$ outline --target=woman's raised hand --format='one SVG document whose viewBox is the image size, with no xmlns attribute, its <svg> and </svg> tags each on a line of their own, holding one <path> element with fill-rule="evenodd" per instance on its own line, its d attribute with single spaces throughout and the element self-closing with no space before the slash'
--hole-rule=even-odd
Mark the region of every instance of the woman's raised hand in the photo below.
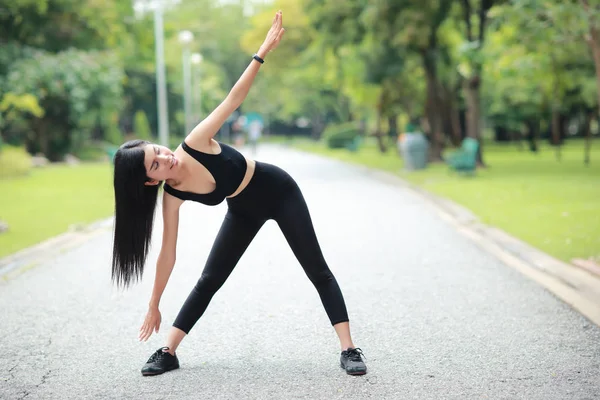
<svg viewBox="0 0 600 400">
<path fill-rule="evenodd" d="M 280 9 L 275 15 L 273 19 L 272 25 L 270 29 L 267 34 L 266 38 L 261 47 L 266 52 L 274 50 L 278 45 L 285 31 L 282 25 L 282 12 Z"/>
</svg>

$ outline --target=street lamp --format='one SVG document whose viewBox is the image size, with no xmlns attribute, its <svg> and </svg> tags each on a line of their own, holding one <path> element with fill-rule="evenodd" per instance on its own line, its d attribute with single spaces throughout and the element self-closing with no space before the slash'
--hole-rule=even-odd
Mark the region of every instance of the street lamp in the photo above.
<svg viewBox="0 0 600 400">
<path fill-rule="evenodd" d="M 200 65 L 204 59 L 200 53 L 193 53 L 191 56 L 191 63 L 197 66 L 194 71 L 194 82 L 193 87 L 197 97 L 197 102 L 193 103 L 198 103 L 193 106 L 196 116 L 196 123 L 200 122 L 201 116 L 201 99 L 200 76 Z"/>
<path fill-rule="evenodd" d="M 193 39 L 193 33 L 187 30 L 184 30 L 179 33 L 178 37 L 180 42 L 183 46 L 183 58 L 182 62 L 183 66 L 183 75 L 184 97 L 185 130 L 184 137 L 192 130 L 191 113 L 191 69 L 189 45 Z"/>
<path fill-rule="evenodd" d="M 177 5 L 181 0 L 156 0 L 152 1 L 148 0 L 134 0 L 133 7 L 136 15 L 139 19 L 145 13 L 153 10 L 154 18 L 155 51 L 156 67 L 157 110 L 158 112 L 158 132 L 160 144 L 168 147 L 168 106 L 166 92 L 166 79 L 164 55 L 163 8 L 167 5 Z"/>
</svg>

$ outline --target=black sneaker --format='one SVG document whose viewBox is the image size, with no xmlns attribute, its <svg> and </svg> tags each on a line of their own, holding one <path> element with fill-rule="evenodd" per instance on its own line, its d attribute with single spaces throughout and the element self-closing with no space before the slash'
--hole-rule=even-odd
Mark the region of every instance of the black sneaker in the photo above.
<svg viewBox="0 0 600 400">
<path fill-rule="evenodd" d="M 179 368 L 179 363 L 178 359 L 176 355 L 172 355 L 166 351 L 170 348 L 166 347 L 162 347 L 155 352 L 148 360 L 144 366 L 141 371 L 143 376 L 159 375 L 165 372 Z"/>
<path fill-rule="evenodd" d="M 367 370 L 366 366 L 362 359 L 365 356 L 360 348 L 350 348 L 341 352 L 340 366 L 346 370 L 347 374 L 352 375 L 362 375 L 366 374 Z"/>
</svg>

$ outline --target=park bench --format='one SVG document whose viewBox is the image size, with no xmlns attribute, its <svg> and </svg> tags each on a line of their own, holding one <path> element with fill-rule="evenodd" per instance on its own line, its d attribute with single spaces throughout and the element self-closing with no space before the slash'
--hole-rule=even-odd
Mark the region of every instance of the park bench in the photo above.
<svg viewBox="0 0 600 400">
<path fill-rule="evenodd" d="M 450 169 L 459 172 L 473 173 L 476 168 L 476 160 L 479 147 L 479 142 L 475 139 L 468 137 L 463 140 L 459 149 L 449 154 L 446 160 Z"/>
</svg>

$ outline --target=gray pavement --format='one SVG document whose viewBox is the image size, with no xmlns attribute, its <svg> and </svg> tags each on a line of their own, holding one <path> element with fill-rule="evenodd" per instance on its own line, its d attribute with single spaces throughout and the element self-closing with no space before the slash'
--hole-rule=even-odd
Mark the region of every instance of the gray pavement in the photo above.
<svg viewBox="0 0 600 400">
<path fill-rule="evenodd" d="M 304 192 L 323 251 L 340 284 L 348 306 L 355 343 L 365 351 L 369 373 L 362 377 L 349 377 L 340 369 L 338 341 L 315 292 L 273 221 L 265 225 L 207 311 L 178 350 L 182 369 L 153 378 L 142 377 L 139 370 L 151 353 L 159 347 L 182 302 L 197 279 L 226 210 L 225 203 L 214 208 L 191 203 L 183 205 L 178 246 L 178 260 L 161 304 L 163 320 L 161 331 L 144 344 L 137 341 L 137 333 L 147 308 L 162 231 L 160 217 L 155 230 L 154 243 L 143 282 L 123 293 L 110 286 L 111 231 L 107 231 L 88 242 L 0 285 L 2 351 L 0 355 L 0 399 L 399 399 L 600 399 L 600 330 L 554 296 L 488 254 L 460 234 L 419 196 L 407 189 L 383 183 L 348 165 L 277 147 L 261 147 L 256 158 L 282 166 L 296 178 Z"/>
</svg>

